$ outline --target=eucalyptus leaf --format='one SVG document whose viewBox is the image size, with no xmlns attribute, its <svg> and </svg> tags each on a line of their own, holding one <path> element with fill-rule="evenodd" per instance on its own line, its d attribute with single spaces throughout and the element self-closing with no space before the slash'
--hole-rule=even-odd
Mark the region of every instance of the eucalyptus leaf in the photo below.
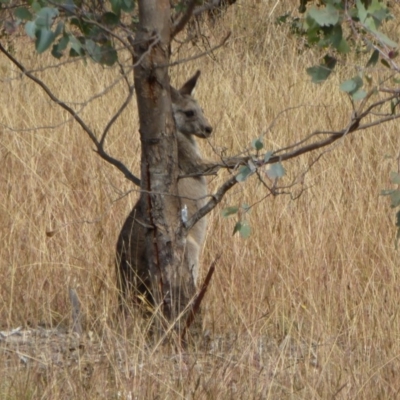
<svg viewBox="0 0 400 400">
<path fill-rule="evenodd" d="M 245 221 L 241 223 L 241 226 L 239 232 L 242 238 L 246 239 L 247 238 L 251 235 L 251 228 L 247 221 Z"/>
<path fill-rule="evenodd" d="M 58 16 L 59 12 L 56 8 L 46 7 L 44 7 L 37 13 L 35 22 L 38 27 L 42 28 L 46 28 L 49 30 L 54 21 L 54 19 Z"/>
<path fill-rule="evenodd" d="M 108 43 L 100 47 L 101 51 L 101 57 L 99 62 L 104 65 L 110 66 L 114 65 L 117 61 L 118 60 L 118 56 L 117 51 Z"/>
<path fill-rule="evenodd" d="M 69 35 L 69 41 L 71 45 L 70 55 L 74 57 L 75 56 L 82 56 L 84 53 L 83 47 L 81 42 L 74 36 L 73 35 Z"/>
<path fill-rule="evenodd" d="M 273 153 L 272 151 L 268 151 L 264 156 L 264 162 L 267 163 L 270 159 Z"/>
<path fill-rule="evenodd" d="M 262 149 L 263 147 L 263 143 L 261 138 L 257 138 L 252 141 L 252 147 L 258 151 Z"/>
<path fill-rule="evenodd" d="M 239 172 L 236 176 L 236 181 L 239 182 L 244 182 L 252 173 L 252 172 L 249 166 L 241 166 L 239 170 Z"/>
<path fill-rule="evenodd" d="M 25 31 L 30 38 L 35 39 L 36 39 L 36 31 L 37 27 L 34 21 L 28 21 L 25 25 Z"/>
<path fill-rule="evenodd" d="M 318 66 L 311 67 L 306 70 L 307 74 L 311 76 L 313 84 L 314 83 L 320 83 L 326 80 L 332 72 L 335 66 L 336 66 L 337 60 L 333 57 L 328 54 L 324 56 L 324 63 Z"/>
<path fill-rule="evenodd" d="M 367 11 L 364 5 L 361 0 L 356 0 L 357 12 L 358 17 L 361 23 L 364 23 L 365 20 L 368 14 L 367 15 Z"/>
<path fill-rule="evenodd" d="M 355 92 L 351 94 L 352 97 L 354 101 L 359 101 L 363 99 L 367 96 L 367 92 L 364 90 L 360 89 Z"/>
<path fill-rule="evenodd" d="M 394 171 L 390 172 L 390 179 L 391 183 L 396 184 L 400 184 L 400 174 L 397 172 Z"/>
<path fill-rule="evenodd" d="M 239 207 L 231 206 L 232 207 L 227 207 L 223 209 L 221 213 L 224 218 L 225 216 L 225 218 L 231 215 L 233 215 L 237 213 L 239 209 Z"/>
<path fill-rule="evenodd" d="M 233 234 L 231 235 L 235 235 L 235 233 L 240 232 L 240 231 L 242 224 L 239 220 L 235 225 L 234 227 Z"/>
<path fill-rule="evenodd" d="M 379 59 L 379 51 L 375 49 L 372 53 L 372 54 L 366 65 L 367 69 L 369 67 L 372 67 L 376 65 Z"/>
<path fill-rule="evenodd" d="M 22 20 L 31 20 L 33 17 L 32 13 L 25 7 L 20 7 L 16 9 L 15 8 L 14 14 L 16 17 Z"/>
<path fill-rule="evenodd" d="M 311 8 L 309 12 L 310 17 L 314 19 L 320 27 L 321 26 L 328 26 L 337 24 L 339 20 L 339 12 L 332 4 L 328 4 L 326 5 L 328 6 L 319 8 L 313 7 Z"/>
<path fill-rule="evenodd" d="M 394 208 L 399 206 L 400 204 L 400 190 L 395 190 L 390 194 L 391 202 L 391 207 Z"/>
<path fill-rule="evenodd" d="M 341 82 L 340 89 L 343 91 L 348 93 L 352 95 L 356 93 L 363 85 L 363 81 L 361 77 L 359 76 L 355 76 L 355 77 L 342 83 Z"/>
<path fill-rule="evenodd" d="M 89 39 L 85 41 L 85 47 L 87 52 L 92 59 L 96 62 L 100 62 L 102 57 L 102 50 L 93 40 Z"/>
<path fill-rule="evenodd" d="M 112 27 L 117 25 L 118 24 L 120 19 L 119 18 L 115 13 L 109 12 L 107 12 L 103 14 L 101 18 L 103 24 L 107 25 Z"/>
<path fill-rule="evenodd" d="M 266 172 L 267 176 L 271 179 L 278 179 L 284 176 L 286 172 L 283 166 L 280 162 L 272 164 L 271 165 L 267 171 Z"/>
<path fill-rule="evenodd" d="M 46 28 L 41 28 L 36 31 L 36 39 L 37 37 L 35 44 L 37 52 L 40 54 L 47 50 L 51 45 L 53 42 L 55 38 L 55 34 L 50 30 Z"/>
</svg>

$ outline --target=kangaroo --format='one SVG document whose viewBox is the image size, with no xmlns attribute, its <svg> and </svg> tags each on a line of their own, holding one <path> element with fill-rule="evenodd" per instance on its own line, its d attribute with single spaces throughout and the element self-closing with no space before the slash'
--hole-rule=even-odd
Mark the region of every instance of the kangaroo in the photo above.
<svg viewBox="0 0 400 400">
<path fill-rule="evenodd" d="M 212 134 L 212 128 L 192 94 L 200 74 L 199 70 L 178 90 L 170 86 L 173 115 L 177 130 L 178 160 L 180 176 L 191 175 L 201 172 L 203 163 L 201 155 L 194 136 L 204 139 Z M 136 302 L 141 295 L 152 304 L 150 277 L 147 268 L 145 246 L 145 228 L 138 222 L 141 218 L 138 202 L 128 216 L 119 235 L 117 243 L 117 273 L 119 277 L 119 288 L 122 302 L 129 292 Z M 206 177 L 200 175 L 195 177 L 182 177 L 178 183 L 178 192 L 181 198 L 182 210 L 187 210 L 187 217 L 189 218 L 206 203 L 207 187 Z M 198 278 L 200 254 L 204 243 L 207 224 L 206 218 L 203 218 L 193 226 L 187 237 L 184 260 L 189 265 L 195 286 Z"/>
</svg>

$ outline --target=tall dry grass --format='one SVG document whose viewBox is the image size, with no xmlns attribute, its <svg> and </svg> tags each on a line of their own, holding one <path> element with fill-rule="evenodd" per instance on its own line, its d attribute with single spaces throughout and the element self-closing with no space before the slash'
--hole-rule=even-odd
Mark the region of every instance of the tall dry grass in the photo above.
<svg viewBox="0 0 400 400">
<path fill-rule="evenodd" d="M 1 80 L 0 189 L 0 328 L 6 330 L 19 326 L 55 328 L 58 333 L 72 325 L 68 287 L 76 288 L 82 304 L 86 334 L 79 346 L 62 342 L 68 335 L 40 339 L 11 352 L 0 340 L 0 397 L 9 399 L 144 398 L 371 399 L 397 399 L 400 388 L 400 323 L 398 309 L 400 302 L 398 254 L 394 246 L 394 214 L 385 198 L 379 196 L 380 190 L 387 188 L 389 171 L 394 169 L 400 141 L 396 123 L 377 127 L 340 142 L 318 162 L 306 176 L 304 186 L 293 189 L 293 196 L 305 189 L 296 201 L 289 195 L 268 198 L 254 206 L 249 215 L 253 235 L 247 241 L 232 235 L 235 219 L 224 220 L 219 212 L 224 206 L 255 203 L 267 194 L 255 178 L 234 188 L 210 217 L 207 241 L 203 256 L 203 273 L 220 251 L 222 256 L 203 304 L 204 325 L 208 342 L 179 353 L 167 345 L 146 342 L 145 325 L 138 316 L 125 325 L 115 315 L 117 293 L 114 266 L 114 248 L 119 229 L 138 195 L 117 170 L 97 157 L 89 140 L 76 123 L 2 57 L 0 61 Z M 316 129 L 343 128 L 351 111 L 347 97 L 337 89 L 342 74 L 355 73 L 350 59 L 330 81 L 318 86 L 312 85 L 304 70 L 319 60 L 319 52 L 304 48 L 284 29 L 273 24 L 276 17 L 294 6 L 291 1 L 276 3 L 275 9 L 267 2 L 239 2 L 208 33 L 210 42 L 216 43 L 228 29 L 234 34 L 228 45 L 216 54 L 173 68 L 173 81 L 179 84 L 198 67 L 203 73 L 196 96 L 216 130 L 210 142 L 201 144 L 208 159 L 226 147 L 227 154 L 236 154 L 264 131 L 283 109 L 294 108 L 280 116 L 265 138 L 266 149 L 275 149 L 298 140 Z M 89 62 L 72 64 L 37 73 L 60 98 L 78 107 L 111 84 L 118 76 L 117 69 L 105 69 Z M 121 117 L 108 135 L 107 150 L 137 172 L 139 160 L 138 121 L 134 104 Z M 99 134 L 124 97 L 123 83 L 86 105 L 81 115 Z M 31 44 L 24 40 L 17 46 L 16 53 L 30 69 L 55 62 L 34 54 Z M 308 154 L 285 164 L 288 174 L 283 184 L 304 170 L 318 154 Z M 210 180 L 210 188 L 216 188 L 224 179 L 222 175 Z"/>
</svg>

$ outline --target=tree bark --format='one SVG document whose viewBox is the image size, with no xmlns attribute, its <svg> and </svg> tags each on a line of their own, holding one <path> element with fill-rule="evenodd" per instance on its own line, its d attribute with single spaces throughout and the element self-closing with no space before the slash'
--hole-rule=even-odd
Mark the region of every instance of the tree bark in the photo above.
<svg viewBox="0 0 400 400">
<path fill-rule="evenodd" d="M 170 56 L 171 27 L 170 18 L 170 0 L 165 0 L 139 0 L 139 24 L 134 47 L 136 66 L 134 70 L 136 92 L 140 123 L 141 157 L 141 181 L 140 214 L 145 217 L 143 222 L 147 228 L 146 241 L 146 256 L 152 284 L 152 293 L 157 305 L 161 305 L 163 315 L 168 322 L 174 322 L 196 292 L 189 268 L 184 262 L 185 235 L 186 231 L 182 225 L 180 205 L 177 186 L 179 170 L 177 146 L 170 94 L 168 67 Z"/>
</svg>

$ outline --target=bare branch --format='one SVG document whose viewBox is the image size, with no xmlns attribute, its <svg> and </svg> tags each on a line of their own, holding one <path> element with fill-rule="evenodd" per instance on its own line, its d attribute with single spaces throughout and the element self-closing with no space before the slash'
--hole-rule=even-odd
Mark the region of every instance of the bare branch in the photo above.
<svg viewBox="0 0 400 400">
<path fill-rule="evenodd" d="M 215 258 L 210 267 L 206 277 L 202 285 L 199 293 L 193 303 L 189 314 L 187 318 L 185 326 L 181 334 L 181 345 L 185 343 L 185 338 L 186 334 L 194 320 L 196 315 L 198 312 L 202 301 L 209 285 L 211 281 L 212 276 L 215 271 L 215 266 L 221 256 L 220 252 Z"/>
<path fill-rule="evenodd" d="M 112 126 L 114 122 L 118 119 L 121 114 L 128 105 L 130 102 L 132 98 L 134 90 L 134 85 L 129 85 L 128 88 L 128 95 L 124 103 L 123 103 L 119 109 L 110 120 L 104 130 L 100 140 L 99 144 L 103 149 L 105 139 L 107 134 L 109 130 Z"/>
<path fill-rule="evenodd" d="M 211 196 L 212 197 L 205 206 L 200 209 L 189 219 L 185 225 L 186 230 L 188 231 L 201 219 L 216 207 L 221 201 L 226 193 L 238 182 L 235 175 L 227 180 L 217 191 L 216 193 Z"/>
<path fill-rule="evenodd" d="M 157 68 L 171 67 L 174 66 L 178 65 L 182 63 L 186 63 L 186 62 L 195 60 L 211 53 L 225 45 L 227 41 L 231 35 L 230 31 L 226 36 L 221 42 L 221 43 L 207 51 L 201 53 L 194 56 L 179 60 L 173 62 L 168 64 L 158 65 Z"/>
<path fill-rule="evenodd" d="M 196 0 L 190 0 L 188 5 L 186 11 L 179 21 L 175 24 L 174 25 L 171 34 L 171 39 L 177 35 L 186 25 L 189 21 L 193 13 L 196 4 Z"/>
<path fill-rule="evenodd" d="M 189 176 L 197 176 L 211 174 L 215 174 L 221 169 L 235 169 L 240 165 L 246 165 L 251 159 L 257 169 L 269 164 L 286 161 L 304 154 L 330 145 L 351 133 L 368 129 L 375 126 L 400 118 L 400 114 L 388 115 L 371 122 L 361 125 L 361 120 L 371 114 L 372 110 L 384 104 L 389 102 L 394 98 L 398 98 L 397 91 L 394 95 L 378 101 L 372 104 L 363 111 L 359 116 L 354 112 L 346 128 L 336 132 L 318 131 L 314 132 L 297 143 L 275 151 L 268 161 L 261 160 L 251 156 L 235 157 L 224 159 L 221 163 L 209 164 L 203 165 L 203 171 Z M 211 200 L 193 215 L 185 225 L 185 229 L 189 230 L 202 218 L 215 208 L 219 204 L 226 193 L 229 190 L 238 182 L 235 174 L 223 183 L 214 195 L 211 195 Z M 303 144 L 311 138 L 320 134 L 329 135 L 328 138 L 297 148 L 300 144 Z M 320 159 L 325 152 L 318 156 L 313 165 Z M 365 102 L 360 106 L 359 111 L 363 109 Z M 268 188 L 273 195 L 273 188 Z M 295 150 L 287 151 L 291 149 Z M 278 153 L 285 152 L 282 154 Z"/>
<path fill-rule="evenodd" d="M 25 75 L 34 82 L 41 87 L 44 92 L 48 95 L 51 100 L 69 113 L 82 128 L 85 131 L 96 147 L 96 151 L 103 159 L 116 167 L 123 173 L 125 177 L 136 185 L 140 185 L 140 180 L 130 172 L 126 166 L 120 161 L 114 158 L 105 152 L 101 143 L 97 139 L 94 133 L 79 116 L 76 111 L 55 96 L 45 83 L 32 74 L 5 49 L 0 42 L 0 51 Z"/>
</svg>

